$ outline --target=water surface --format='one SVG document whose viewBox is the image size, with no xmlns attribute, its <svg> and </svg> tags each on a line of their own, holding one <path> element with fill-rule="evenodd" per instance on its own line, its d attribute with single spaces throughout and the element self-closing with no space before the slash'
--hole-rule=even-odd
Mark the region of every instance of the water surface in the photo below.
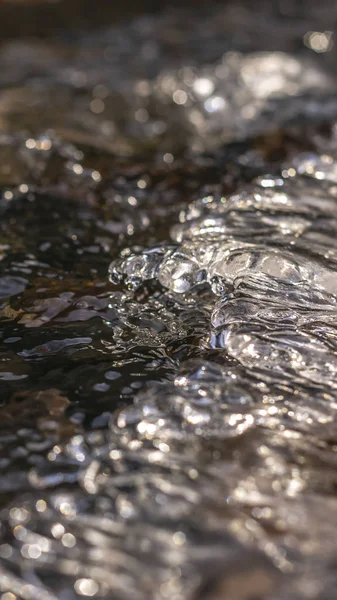
<svg viewBox="0 0 337 600">
<path fill-rule="evenodd" d="M 78 2 L 1 7 L 0 84 L 0 354 L 0 588 L 3 600 L 74 600 L 83 596 L 119 600 L 334 600 L 336 592 L 336 418 L 337 400 L 336 321 L 337 291 L 337 126 L 335 25 L 337 14 L 334 2 L 260 2 L 253 8 L 249 2 L 180 7 L 131 6 L 119 10 L 103 1 L 101 14 Z"/>
</svg>

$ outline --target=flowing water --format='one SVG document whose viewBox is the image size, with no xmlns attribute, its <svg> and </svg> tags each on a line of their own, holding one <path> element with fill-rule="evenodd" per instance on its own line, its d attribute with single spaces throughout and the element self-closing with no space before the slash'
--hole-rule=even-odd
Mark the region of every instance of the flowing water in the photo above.
<svg viewBox="0 0 337 600">
<path fill-rule="evenodd" d="M 334 36 L 337 8 L 332 0 L 228 2 L 200 7 L 190 1 L 185 8 L 127 5 L 118 9 L 107 1 L 94 10 L 92 3 L 71 1 L 48 4 L 3 4 L 0 8 L 0 316 L 0 600 L 75 600 L 82 597 L 112 600 L 336 600 L 337 581 L 337 271 L 337 42 Z"/>
</svg>

